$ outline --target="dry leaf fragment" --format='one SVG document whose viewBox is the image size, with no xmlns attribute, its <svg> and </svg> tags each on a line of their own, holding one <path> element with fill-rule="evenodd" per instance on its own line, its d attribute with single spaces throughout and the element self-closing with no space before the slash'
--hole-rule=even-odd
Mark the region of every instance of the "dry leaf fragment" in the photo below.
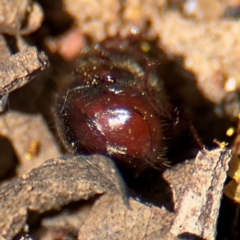
<svg viewBox="0 0 240 240">
<path fill-rule="evenodd" d="M 1 104 L 0 108 L 3 109 L 6 101 L 3 96 L 21 87 L 30 81 L 39 72 L 45 69 L 48 65 L 48 61 L 47 57 L 44 52 L 38 52 L 35 47 L 29 47 L 18 53 L 10 57 L 7 60 L 0 62 L 0 88 Z"/>
<path fill-rule="evenodd" d="M 101 194 L 105 192 L 110 192 L 116 194 L 122 193 L 125 200 L 126 194 L 124 184 L 121 180 L 113 163 L 110 159 L 97 155 L 90 156 L 80 156 L 69 158 L 58 158 L 46 161 L 42 166 L 34 169 L 28 174 L 14 180 L 0 190 L 0 238 L 3 237 L 10 240 L 23 229 L 27 219 L 27 211 L 29 210 L 41 213 L 53 209 L 58 209 L 67 204 L 73 201 L 77 201 L 81 199 L 87 199 L 96 194 Z"/>
<path fill-rule="evenodd" d="M 150 240 L 159 239 L 174 240 L 177 238 L 168 233 L 169 226 L 174 217 L 174 213 L 168 213 L 166 209 L 162 208 L 158 208 L 153 206 L 149 207 L 132 199 L 129 199 L 130 209 L 126 208 L 126 207 L 118 196 L 108 195 L 104 195 L 95 203 L 88 217 L 80 229 L 79 233 L 78 240 L 90 239 L 109 239 L 113 240 L 122 239 L 133 239 L 131 240 L 146 239 Z"/>
</svg>

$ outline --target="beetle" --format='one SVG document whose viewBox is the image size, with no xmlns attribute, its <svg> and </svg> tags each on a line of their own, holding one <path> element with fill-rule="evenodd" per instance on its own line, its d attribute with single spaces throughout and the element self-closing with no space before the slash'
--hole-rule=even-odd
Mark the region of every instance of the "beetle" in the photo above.
<svg viewBox="0 0 240 240">
<path fill-rule="evenodd" d="M 167 141 L 173 128 L 178 122 L 175 111 L 169 102 L 165 93 L 164 86 L 158 75 L 158 70 L 159 62 L 162 57 L 163 53 L 155 48 L 152 48 L 150 43 L 142 39 L 140 40 L 133 37 L 126 38 L 114 37 L 106 40 L 85 51 L 74 63 L 72 69 L 71 80 L 66 81 L 65 92 L 57 97 L 55 116 L 57 123 L 59 133 L 65 144 L 74 154 L 92 154 L 94 153 L 106 155 L 114 159 L 117 164 L 132 169 L 136 172 L 140 172 L 147 168 L 162 169 L 167 163 L 165 156 Z"/>
</svg>

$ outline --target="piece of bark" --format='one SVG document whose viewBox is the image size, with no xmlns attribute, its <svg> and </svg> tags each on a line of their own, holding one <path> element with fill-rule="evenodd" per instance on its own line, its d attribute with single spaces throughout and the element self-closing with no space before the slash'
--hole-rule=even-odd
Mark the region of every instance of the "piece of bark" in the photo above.
<svg viewBox="0 0 240 240">
<path fill-rule="evenodd" d="M 4 61 L 0 62 L 0 94 L 1 100 L 0 111 L 4 109 L 6 102 L 4 98 L 6 94 L 7 94 L 21 87 L 26 84 L 35 77 L 37 73 L 44 70 L 49 64 L 47 57 L 44 52 L 38 52 L 35 47 L 29 47 L 18 53 L 10 57 Z"/>
<path fill-rule="evenodd" d="M 85 156 L 73 157 L 68 159 L 64 158 L 58 158 L 47 161 L 41 167 L 33 169 L 30 173 L 14 180 L 0 190 L 0 238 L 3 237 L 10 240 L 23 229 L 27 219 L 27 211 L 29 210 L 41 213 L 53 209 L 58 209 L 71 202 L 80 200 L 81 199 L 87 199 L 96 194 L 101 194 L 105 192 L 110 192 L 114 194 L 122 194 L 122 196 L 126 196 L 125 187 L 113 163 L 110 159 L 97 155 L 90 156 Z"/>
<path fill-rule="evenodd" d="M 27 83 L 39 72 L 46 68 L 48 64 L 48 59 L 44 52 L 39 53 L 35 47 L 30 47 L 23 50 L 23 51 L 11 56 L 8 60 L 0 63 L 0 95 L 3 95 L 7 93 L 11 92 Z"/>
<path fill-rule="evenodd" d="M 173 193 L 173 199 L 175 206 L 176 216 L 170 230 L 171 233 L 175 236 L 187 233 L 195 235 L 207 240 L 215 239 L 216 235 L 216 226 L 219 213 L 220 201 L 222 197 L 223 189 L 223 185 L 226 179 L 226 172 L 228 169 L 228 164 L 231 158 L 231 151 L 226 149 L 215 149 L 217 150 L 199 152 L 195 161 L 186 162 L 185 164 L 179 165 L 165 172 L 163 177 L 170 183 Z"/>
</svg>

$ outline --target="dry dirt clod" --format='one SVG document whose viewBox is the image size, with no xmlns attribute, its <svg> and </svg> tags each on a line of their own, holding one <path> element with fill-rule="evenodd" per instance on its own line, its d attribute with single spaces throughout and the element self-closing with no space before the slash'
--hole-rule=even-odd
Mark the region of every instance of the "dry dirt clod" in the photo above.
<svg viewBox="0 0 240 240">
<path fill-rule="evenodd" d="M 113 163 L 110 159 L 98 155 L 73 157 L 69 159 L 63 158 L 58 158 L 47 161 L 41 166 L 32 170 L 30 173 L 15 179 L 0 190 L 0 207 L 1 211 L 0 220 L 0 236 L 10 240 L 11 239 L 22 230 L 27 220 L 27 212 L 30 210 L 39 213 L 54 209 L 58 209 L 67 204 L 73 201 L 77 201 L 81 199 L 89 199 L 91 196 L 108 192 L 115 194 L 121 194 L 125 200 L 123 201 L 127 202 L 126 197 L 125 187 Z"/>
<path fill-rule="evenodd" d="M 39 28 L 41 24 L 43 19 L 43 15 L 42 10 L 39 4 L 34 2 L 30 0 L 14 0 L 10 1 L 6 0 L 0 0 L 0 33 L 7 34 L 14 36 L 17 36 L 21 31 L 22 26 L 23 28 L 23 24 L 27 19 L 27 24 L 24 29 L 23 33 L 30 33 L 34 31 L 38 28 Z"/>
</svg>

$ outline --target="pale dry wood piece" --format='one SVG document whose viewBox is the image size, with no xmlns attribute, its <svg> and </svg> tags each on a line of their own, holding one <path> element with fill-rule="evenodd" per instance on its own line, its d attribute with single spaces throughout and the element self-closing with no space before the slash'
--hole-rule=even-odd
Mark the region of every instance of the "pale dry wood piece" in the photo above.
<svg viewBox="0 0 240 240">
<path fill-rule="evenodd" d="M 85 156 L 73 157 L 69 159 L 65 158 L 58 158 L 46 161 L 42 166 L 34 169 L 28 174 L 27 174 L 15 179 L 7 185 L 0 189 L 0 238 L 3 237 L 7 240 L 12 238 L 21 231 L 26 223 L 28 210 L 34 211 L 40 213 L 53 209 L 58 209 L 67 204 L 82 199 L 87 199 L 96 194 L 101 194 L 105 192 L 111 192 L 114 194 L 122 194 L 126 197 L 125 187 L 113 163 L 110 159 L 97 155 L 93 155 L 91 156 Z"/>
<path fill-rule="evenodd" d="M 231 151 L 226 149 L 215 149 L 217 150 L 209 151 L 199 152 L 195 160 L 175 167 L 164 173 L 164 178 L 170 183 L 173 193 L 173 199 L 175 206 L 176 216 L 170 230 L 171 233 L 175 236 L 187 233 L 195 235 L 207 240 L 215 239 L 216 235 L 216 226 L 219 212 L 220 202 L 223 191 L 223 185 L 226 179 L 226 172 L 228 169 L 228 164 L 231 158 Z"/>
<path fill-rule="evenodd" d="M 13 91 L 29 82 L 36 74 L 44 69 L 48 66 L 48 59 L 44 52 L 39 53 L 35 47 L 30 47 L 23 50 L 23 51 L 11 56 L 10 58 L 4 61 L 0 62 L 0 95 L 3 95 Z"/>
<path fill-rule="evenodd" d="M 2 60 L 0 63 L 0 112 L 3 111 L 7 101 L 6 95 L 15 90 L 21 87 L 26 84 L 35 77 L 37 73 L 44 70 L 49 64 L 47 56 L 44 52 L 38 52 L 35 47 L 29 47 L 14 55 L 13 55 L 4 61 Z"/>
</svg>

